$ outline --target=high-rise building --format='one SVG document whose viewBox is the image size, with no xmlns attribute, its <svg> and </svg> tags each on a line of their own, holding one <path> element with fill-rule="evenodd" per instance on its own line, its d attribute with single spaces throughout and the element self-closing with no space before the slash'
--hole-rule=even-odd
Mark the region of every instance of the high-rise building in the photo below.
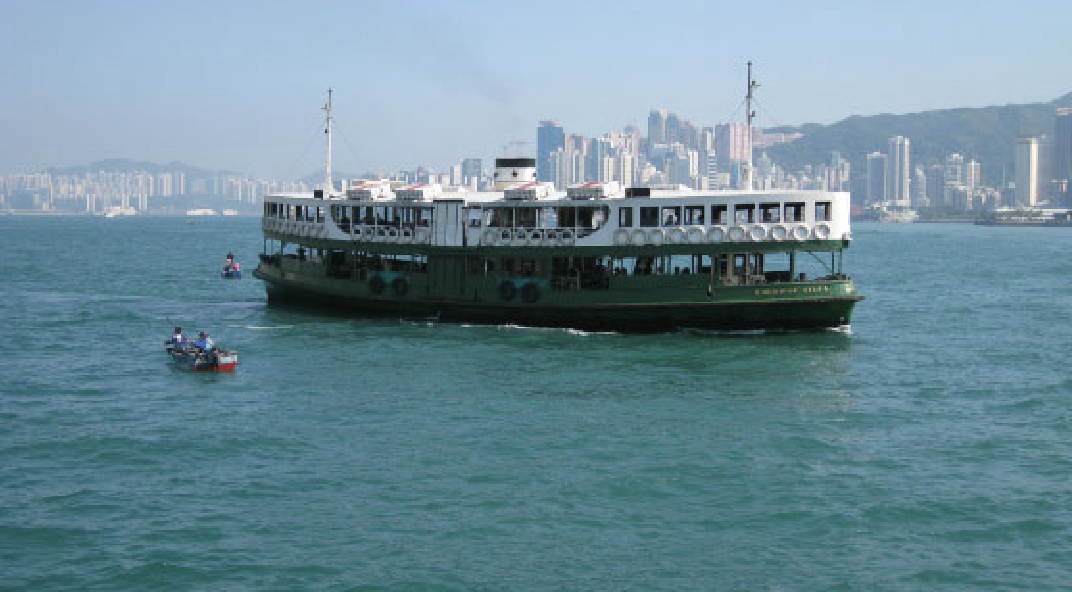
<svg viewBox="0 0 1072 592">
<path fill-rule="evenodd" d="M 1054 180 L 1068 181 L 1072 180 L 1072 108 L 1059 108 L 1056 114 L 1054 136 L 1054 144 L 1052 165 L 1053 169 L 1052 174 Z"/>
<path fill-rule="evenodd" d="M 478 158 L 466 158 L 462 160 L 462 176 L 464 184 L 471 187 L 478 187 L 482 176 L 482 161 Z"/>
<path fill-rule="evenodd" d="M 537 181 L 551 181 L 548 158 L 552 152 L 565 146 L 565 136 L 564 131 L 560 123 L 554 120 L 544 120 L 539 123 L 537 142 Z"/>
<path fill-rule="evenodd" d="M 715 140 L 715 151 L 718 156 L 720 170 L 727 171 L 735 164 L 743 163 L 749 160 L 750 149 L 747 124 L 728 123 L 715 126 L 714 134 Z"/>
<path fill-rule="evenodd" d="M 1038 195 L 1039 177 L 1038 173 L 1039 155 L 1039 142 L 1037 137 L 1024 137 L 1017 139 L 1015 157 L 1015 180 L 1016 200 L 1019 206 L 1035 206 L 1038 202 Z"/>
<path fill-rule="evenodd" d="M 666 132 L 666 126 L 668 111 L 664 109 L 658 109 L 652 108 L 649 114 L 648 123 L 648 143 L 649 147 L 657 143 L 663 144 L 667 143 Z"/>
<path fill-rule="evenodd" d="M 886 200 L 886 183 L 887 155 L 879 152 L 873 152 L 867 155 L 867 183 L 866 198 L 869 203 L 878 203 Z"/>
<path fill-rule="evenodd" d="M 908 138 L 901 136 L 896 136 L 889 139 L 888 143 L 886 185 L 886 199 L 906 205 L 910 204 L 910 179 L 911 175 L 910 160 L 910 142 Z"/>
<path fill-rule="evenodd" d="M 973 192 L 981 186 L 981 164 L 973 159 L 965 164 L 965 184 L 970 192 Z"/>
</svg>

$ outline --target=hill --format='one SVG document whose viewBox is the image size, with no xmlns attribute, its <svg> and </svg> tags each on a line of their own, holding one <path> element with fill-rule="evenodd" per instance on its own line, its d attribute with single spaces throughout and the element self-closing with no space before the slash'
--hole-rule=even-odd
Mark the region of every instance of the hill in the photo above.
<svg viewBox="0 0 1072 592">
<path fill-rule="evenodd" d="M 831 151 L 837 150 L 851 162 L 854 200 L 862 200 L 866 178 L 866 155 L 874 151 L 887 152 L 887 139 L 898 134 L 908 137 L 911 142 L 911 165 L 942 163 L 948 154 L 955 152 L 981 163 L 984 183 L 993 186 L 1001 183 L 1003 168 L 1010 179 L 1013 173 L 1015 139 L 1022 134 L 1053 136 L 1055 107 L 1072 107 L 1072 92 L 1048 103 L 1043 103 L 935 110 L 901 115 L 885 114 L 870 116 L 853 116 L 830 125 L 808 124 L 796 127 L 786 126 L 764 130 L 773 133 L 804 133 L 803 137 L 791 143 L 779 145 L 765 150 L 776 163 L 791 170 L 805 165 L 829 161 Z"/>
<path fill-rule="evenodd" d="M 121 158 L 113 158 L 95 162 L 90 164 L 67 167 L 51 167 L 46 171 L 54 175 L 82 175 L 87 173 L 104 171 L 133 173 L 138 172 L 145 172 L 153 174 L 170 173 L 184 173 L 190 177 L 211 177 L 216 175 L 229 176 L 242 176 L 238 173 L 224 170 L 215 171 L 199 168 L 176 161 L 168 164 L 157 164 L 152 162 Z"/>
</svg>

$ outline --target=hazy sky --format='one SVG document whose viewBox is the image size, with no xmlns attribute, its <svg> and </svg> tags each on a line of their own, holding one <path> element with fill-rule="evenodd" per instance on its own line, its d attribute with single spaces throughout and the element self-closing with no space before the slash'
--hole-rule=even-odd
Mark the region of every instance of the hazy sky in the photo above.
<svg viewBox="0 0 1072 592">
<path fill-rule="evenodd" d="M 494 157 L 508 141 L 525 140 L 534 154 L 536 124 L 543 118 L 561 119 L 568 133 L 599 134 L 633 122 L 644 128 L 650 107 L 666 107 L 701 125 L 730 119 L 744 94 L 745 61 L 754 60 L 763 126 L 836 121 L 852 114 L 901 113 L 947 107 L 1047 101 L 1072 90 L 1072 2 L 867 2 L 761 2 L 589 1 L 284 2 L 219 0 L 203 2 L 0 0 L 0 173 L 40 166 L 82 164 L 114 156 L 228 169 L 266 178 L 298 178 L 322 166 L 321 106 L 327 86 L 336 88 L 336 170 L 361 172 L 426 164 L 441 168 L 466 156 Z"/>
</svg>

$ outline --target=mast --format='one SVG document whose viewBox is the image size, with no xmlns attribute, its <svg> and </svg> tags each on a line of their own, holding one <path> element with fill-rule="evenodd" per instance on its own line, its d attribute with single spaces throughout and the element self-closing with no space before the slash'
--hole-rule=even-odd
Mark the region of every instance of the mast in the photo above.
<svg viewBox="0 0 1072 592">
<path fill-rule="evenodd" d="M 747 159 L 745 167 L 745 178 L 742 184 L 746 190 L 750 191 L 754 189 L 753 182 L 753 156 L 752 152 L 753 142 L 753 121 L 755 114 L 752 106 L 753 98 L 753 89 L 760 85 L 752 79 L 752 61 L 747 62 L 748 82 L 746 97 L 747 144 Z"/>
<path fill-rule="evenodd" d="M 325 169 L 326 175 L 325 180 L 324 193 L 325 197 L 330 196 L 333 191 L 332 170 L 332 140 L 331 131 L 333 119 L 331 111 L 332 109 L 332 90 L 329 86 L 327 101 L 323 109 L 326 113 L 326 122 L 325 126 L 326 142 L 326 164 Z"/>
</svg>

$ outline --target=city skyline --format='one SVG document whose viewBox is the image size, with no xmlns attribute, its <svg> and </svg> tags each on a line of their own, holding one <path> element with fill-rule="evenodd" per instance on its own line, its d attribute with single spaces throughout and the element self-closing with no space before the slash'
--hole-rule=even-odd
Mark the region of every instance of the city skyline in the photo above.
<svg viewBox="0 0 1072 592">
<path fill-rule="evenodd" d="M 181 12 L 130 1 L 88 4 L 46 3 L 0 3 L 0 17 L 7 24 L 11 50 L 0 56 L 0 72 L 14 90 L 0 97 L 0 121 L 7 135 L 0 148 L 0 173 L 46 165 L 67 166 L 120 156 L 161 162 L 184 161 L 204 168 L 237 170 L 261 178 L 288 178 L 316 168 L 317 150 L 303 150 L 318 128 L 325 88 L 336 87 L 337 169 L 346 170 L 397 169 L 422 163 L 443 167 L 467 155 L 494 157 L 508 144 L 523 140 L 534 155 L 533 125 L 551 117 L 590 137 L 631 124 L 644 129 L 643 115 L 654 104 L 702 122 L 730 122 L 743 94 L 745 61 L 754 59 L 760 84 L 758 121 L 763 127 L 833 121 L 856 114 L 905 113 L 947 107 L 1047 101 L 1068 91 L 1061 86 L 1072 77 L 1070 43 L 1061 28 L 1072 9 L 1060 3 L 1035 3 L 1032 10 L 1009 11 L 1000 6 L 908 3 L 878 23 L 866 6 L 776 4 L 769 15 L 755 16 L 748 8 L 689 3 L 544 4 L 539 10 L 513 11 L 485 1 L 462 6 L 319 3 L 308 7 L 281 3 L 186 4 Z M 602 45 L 572 42 L 577 30 L 605 40 Z M 593 58 L 608 51 L 623 55 L 592 70 Z M 871 59 L 895 54 L 904 58 L 876 70 Z M 956 57 L 962 66 L 951 70 L 932 55 Z M 936 28 L 938 24 L 962 22 L 967 11 L 973 27 Z M 977 42 L 1000 36 L 1002 44 Z"/>
</svg>

